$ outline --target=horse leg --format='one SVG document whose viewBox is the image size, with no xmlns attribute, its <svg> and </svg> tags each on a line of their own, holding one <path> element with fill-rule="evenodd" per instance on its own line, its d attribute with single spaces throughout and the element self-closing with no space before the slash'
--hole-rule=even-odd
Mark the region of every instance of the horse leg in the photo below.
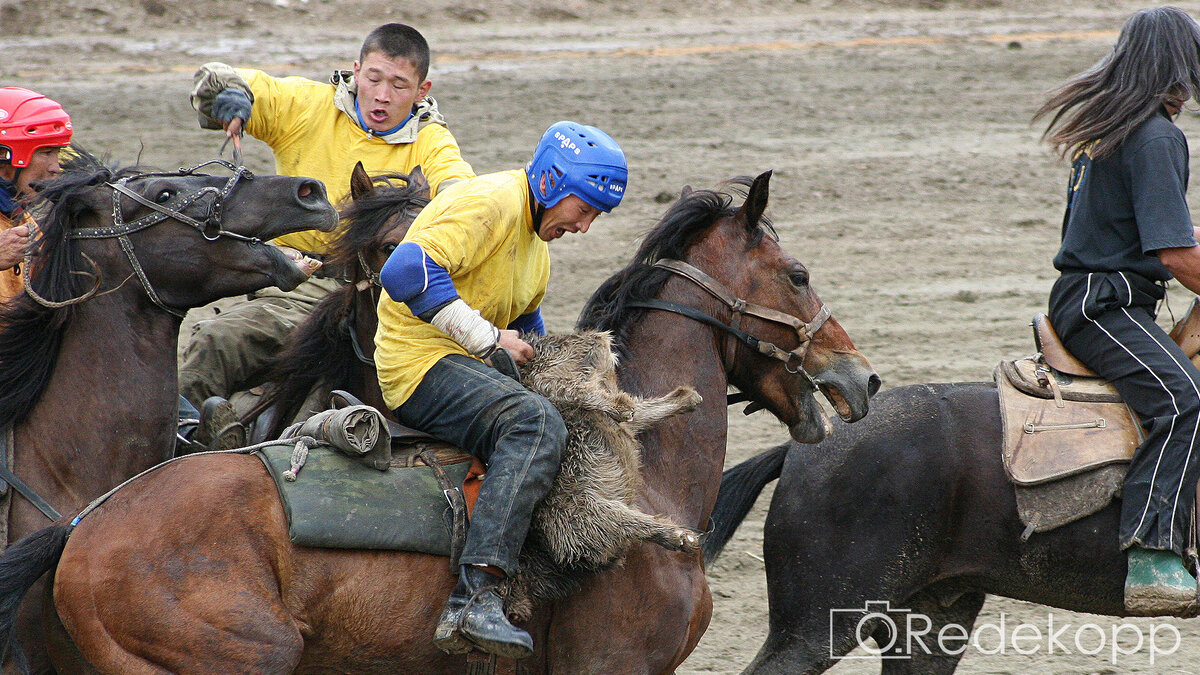
<svg viewBox="0 0 1200 675">
<path fill-rule="evenodd" d="M 904 658 L 883 659 L 882 675 L 937 675 L 953 673 L 968 645 L 974 622 L 987 597 L 984 593 L 976 592 L 967 593 L 952 599 L 948 605 L 934 593 L 926 592 L 912 598 L 907 604 L 911 612 L 901 614 L 896 624 L 898 645 L 904 650 Z M 885 644 L 890 637 L 884 633 L 875 636 L 877 644 Z M 947 626 L 958 626 L 962 629 L 948 631 L 943 639 L 939 637 Z"/>
</svg>

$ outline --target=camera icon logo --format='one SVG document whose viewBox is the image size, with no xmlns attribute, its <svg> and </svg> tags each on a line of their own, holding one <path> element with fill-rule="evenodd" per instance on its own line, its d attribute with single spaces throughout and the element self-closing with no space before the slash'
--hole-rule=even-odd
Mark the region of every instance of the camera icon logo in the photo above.
<svg viewBox="0 0 1200 675">
<path fill-rule="evenodd" d="M 829 645 L 831 659 L 860 659 L 871 658 L 894 659 L 909 659 L 911 655 L 907 638 L 908 617 L 912 610 L 901 608 L 892 608 L 889 601 L 865 601 L 863 608 L 831 608 Z M 857 647 L 861 647 L 865 654 L 845 653 Z M 838 645 L 845 645 L 847 637 L 851 640 L 849 649 L 838 649 Z"/>
</svg>

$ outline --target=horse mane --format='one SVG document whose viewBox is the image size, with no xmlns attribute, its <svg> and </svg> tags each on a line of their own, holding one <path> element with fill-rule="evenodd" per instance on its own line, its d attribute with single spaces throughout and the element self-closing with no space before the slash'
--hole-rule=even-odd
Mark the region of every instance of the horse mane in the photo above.
<svg viewBox="0 0 1200 675">
<path fill-rule="evenodd" d="M 735 195 L 744 199 L 753 178 L 740 176 L 728 180 L 715 190 L 693 190 L 681 196 L 646 234 L 633 259 L 627 266 L 610 277 L 594 292 L 585 305 L 576 324 L 576 330 L 612 331 L 615 343 L 622 357 L 627 355 L 626 339 L 629 331 L 644 314 L 645 310 L 628 306 L 633 303 L 657 297 L 671 273 L 652 265 L 660 259 L 682 259 L 694 240 L 719 220 L 733 216 L 739 208 L 731 206 Z M 747 250 L 757 246 L 764 233 L 777 238 L 770 220 L 763 217 L 750 233 Z"/>
<path fill-rule="evenodd" d="M 354 350 L 354 336 L 346 322 L 353 310 L 355 286 L 350 284 L 321 299 L 307 319 L 297 327 L 278 356 L 271 363 L 266 381 L 275 383 L 269 394 L 255 407 L 255 412 L 276 405 L 284 412 L 279 418 L 285 423 L 294 417 L 314 387 L 323 385 L 330 389 L 353 389 L 361 365 Z M 402 209 L 422 209 L 429 201 L 424 183 L 409 181 L 409 176 L 401 172 L 371 177 L 375 185 L 371 192 L 343 202 L 340 209 L 341 227 L 327 250 L 326 264 L 353 269 L 352 279 L 362 278 L 357 253 L 376 242 L 388 220 Z"/>
<path fill-rule="evenodd" d="M 79 271 L 83 258 L 67 234 L 96 210 L 88 195 L 98 186 L 138 172 L 136 168 L 116 169 L 81 149 L 75 147 L 72 156 L 63 163 L 63 174 L 41 184 L 39 193 L 27 209 L 36 220 L 39 233 L 34 244 L 34 269 L 28 270 L 35 292 L 49 301 L 63 301 L 80 296 L 97 281 L 91 273 Z M 23 421 L 36 404 L 54 372 L 65 327 L 69 325 L 77 310 L 75 305 L 51 308 L 39 304 L 25 291 L 10 301 L 0 305 L 0 381 L 6 384 L 0 391 L 0 429 Z"/>
<path fill-rule="evenodd" d="M 409 175 L 402 173 L 390 173 L 372 177 L 375 186 L 370 192 L 355 199 L 348 199 L 342 202 L 339 215 L 343 224 L 337 235 L 329 244 L 326 261 L 332 265 L 346 264 L 356 266 L 358 252 L 369 246 L 376 240 L 385 224 L 397 211 L 409 209 L 421 210 L 430 200 L 426 193 L 427 185 L 421 182 L 410 182 Z"/>
</svg>

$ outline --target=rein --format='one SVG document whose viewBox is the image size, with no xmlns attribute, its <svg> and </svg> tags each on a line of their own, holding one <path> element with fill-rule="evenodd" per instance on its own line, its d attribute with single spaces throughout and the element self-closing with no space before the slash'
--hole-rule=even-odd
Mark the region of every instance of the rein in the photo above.
<svg viewBox="0 0 1200 675">
<path fill-rule="evenodd" d="M 722 321 L 693 307 L 670 301 L 651 299 L 628 303 L 627 307 L 666 311 L 678 314 L 718 329 L 730 335 L 759 354 L 783 361 L 788 372 L 802 376 L 815 389 L 817 384 L 804 368 L 804 360 L 809 343 L 832 314 L 824 303 L 813 318 L 807 322 L 792 315 L 746 301 L 738 297 L 718 281 L 697 268 L 683 261 L 671 259 L 657 260 L 653 265 L 689 280 L 722 302 L 733 314 L 732 324 Z M 789 352 L 772 343 L 758 339 L 737 327 L 742 314 L 789 326 L 795 330 L 799 340 L 797 347 Z"/>
<path fill-rule="evenodd" d="M 187 313 L 165 305 L 154 289 L 136 255 L 129 234 L 144 230 L 167 220 L 172 219 L 195 228 L 206 241 L 216 241 L 223 236 L 251 243 L 263 243 L 261 239 L 230 232 L 222 227 L 222 206 L 241 179 L 252 180 L 255 176 L 245 167 L 235 165 L 223 159 L 215 159 L 171 173 L 145 173 L 123 178 L 105 185 L 113 190 L 113 226 L 82 228 L 68 232 L 68 239 L 100 239 L 117 238 L 132 268 L 152 302 L 161 309 L 182 319 Z M 144 197 L 128 187 L 128 181 L 142 178 L 195 176 L 198 170 L 211 164 L 219 164 L 234 172 L 222 188 L 207 186 L 187 195 L 176 195 L 162 204 Z M 23 274 L 27 292 L 36 301 L 46 307 L 55 308 L 83 302 L 93 296 L 99 288 L 99 277 L 94 287 L 82 295 L 65 301 L 57 302 L 46 300 L 34 291 L 30 278 L 32 251 L 27 249 Z M 125 222 L 120 195 L 124 195 L 136 202 L 151 209 L 151 213 L 129 222 Z M 182 212 L 185 209 L 209 195 L 213 197 L 200 221 Z"/>
</svg>

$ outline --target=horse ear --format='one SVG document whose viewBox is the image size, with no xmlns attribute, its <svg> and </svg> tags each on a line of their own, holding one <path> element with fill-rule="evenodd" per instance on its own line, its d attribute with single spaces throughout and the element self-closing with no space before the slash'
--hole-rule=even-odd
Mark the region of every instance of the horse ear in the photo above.
<svg viewBox="0 0 1200 675">
<path fill-rule="evenodd" d="M 687 197 L 694 189 L 689 185 L 684 185 L 681 191 L 680 199 Z"/>
<path fill-rule="evenodd" d="M 350 182 L 350 191 L 352 198 L 356 200 L 368 194 L 374 190 L 373 182 L 365 170 L 361 161 L 358 161 L 352 171 Z"/>
<path fill-rule="evenodd" d="M 408 179 L 409 186 L 419 189 L 423 197 L 430 198 L 430 186 L 427 178 L 426 178 L 420 165 L 417 165 L 410 171 Z"/>
<path fill-rule="evenodd" d="M 739 210 L 738 215 L 743 221 L 748 229 L 756 228 L 767 206 L 769 189 L 769 181 L 773 171 L 768 170 L 755 178 L 751 185 L 745 202 Z"/>
</svg>

